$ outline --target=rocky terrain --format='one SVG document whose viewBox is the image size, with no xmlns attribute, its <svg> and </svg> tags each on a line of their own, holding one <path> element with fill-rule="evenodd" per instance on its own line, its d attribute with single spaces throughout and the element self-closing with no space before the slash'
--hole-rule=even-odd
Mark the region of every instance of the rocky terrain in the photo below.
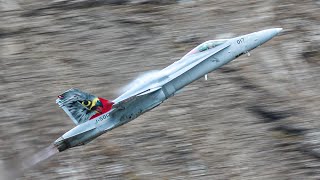
<svg viewBox="0 0 320 180">
<path fill-rule="evenodd" d="M 209 81 L 201 79 L 186 87 L 184 92 L 170 99 L 159 107 L 131 122 L 104 135 L 87 145 L 60 153 L 34 167 L 24 172 L 20 179 L 40 180 L 47 179 L 215 179 L 320 179 L 320 4 L 319 0 L 286 0 L 282 1 L 244 0 L 225 1 L 199 0 L 60 0 L 24 1 L 0 0 L 0 7 L 0 143 L 0 167 L 4 162 L 26 157 L 46 147 L 74 125 L 64 112 L 55 104 L 56 97 L 67 89 L 75 87 L 107 99 L 116 99 L 120 89 L 144 71 L 163 68 L 181 57 L 196 45 L 206 40 L 231 37 L 273 27 L 281 27 L 285 30 L 277 37 L 251 52 L 251 57 L 243 56 L 209 75 Z M 0 172 L 0 179 L 6 179 L 5 172 Z"/>
</svg>

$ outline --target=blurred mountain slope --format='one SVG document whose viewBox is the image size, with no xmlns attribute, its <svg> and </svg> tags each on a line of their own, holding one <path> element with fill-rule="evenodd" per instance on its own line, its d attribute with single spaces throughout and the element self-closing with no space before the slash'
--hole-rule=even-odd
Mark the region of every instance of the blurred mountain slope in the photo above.
<svg viewBox="0 0 320 180">
<path fill-rule="evenodd" d="M 1 0 L 0 5 L 0 86 L 1 90 L 0 127 L 1 157 L 3 161 L 17 156 L 24 157 L 47 146 L 62 134 L 74 126 L 72 122 L 55 103 L 56 96 L 68 89 L 74 87 L 108 99 L 116 98 L 120 88 L 144 71 L 164 68 L 181 57 L 196 45 L 206 40 L 220 38 L 227 38 L 272 27 L 284 27 L 282 34 L 260 47 L 252 51 L 250 57 L 243 56 L 209 75 L 209 81 L 201 79 L 185 88 L 184 92 L 169 100 L 159 107 L 131 122 L 104 135 L 87 145 L 67 151 L 57 155 L 25 173 L 23 179 L 241 179 L 319 179 L 320 137 L 320 66 L 320 33 L 320 19 L 319 2 L 314 0 L 300 1 L 296 0 L 276 1 L 249 0 L 227 1 L 218 0 L 186 1 L 153 0 L 141 1 L 88 0 L 60 1 L 15 1 Z"/>
</svg>

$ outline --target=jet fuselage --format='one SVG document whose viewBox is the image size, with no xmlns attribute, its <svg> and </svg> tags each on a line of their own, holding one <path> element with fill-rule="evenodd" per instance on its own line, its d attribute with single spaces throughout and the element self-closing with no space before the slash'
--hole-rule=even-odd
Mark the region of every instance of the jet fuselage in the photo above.
<svg viewBox="0 0 320 180">
<path fill-rule="evenodd" d="M 244 35 L 229 39 L 213 40 L 205 42 L 195 48 L 178 61 L 161 70 L 149 74 L 134 83 L 132 87 L 113 101 L 115 105 L 120 104 L 125 101 L 125 105 L 116 107 L 117 110 L 111 113 L 106 113 L 98 117 L 77 126 L 66 133 L 61 137 L 55 141 L 55 142 L 60 152 L 68 148 L 85 144 L 104 133 L 110 130 L 126 123 L 134 119 L 164 102 L 167 99 L 175 95 L 180 90 L 187 85 L 226 64 L 243 54 L 246 53 L 268 41 L 278 34 L 283 29 L 279 28 L 273 28 Z"/>
</svg>

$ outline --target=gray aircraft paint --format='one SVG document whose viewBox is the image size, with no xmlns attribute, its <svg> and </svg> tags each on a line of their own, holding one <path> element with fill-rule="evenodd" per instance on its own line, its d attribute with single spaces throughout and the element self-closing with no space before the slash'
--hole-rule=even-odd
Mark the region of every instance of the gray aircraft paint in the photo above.
<svg viewBox="0 0 320 180">
<path fill-rule="evenodd" d="M 278 34 L 283 28 L 273 28 L 229 39 L 212 41 L 213 42 L 224 42 L 217 46 L 202 52 L 194 53 L 190 53 L 205 44 L 206 42 L 198 46 L 178 61 L 160 71 L 156 71 L 113 101 L 114 103 L 112 110 L 94 119 L 78 125 L 63 135 L 54 142 L 54 144 L 60 152 L 69 148 L 85 144 L 89 142 L 102 134 L 126 123 L 136 118 L 142 114 L 154 108 L 162 103 L 167 99 L 172 96 L 187 85 L 226 64 L 242 54 L 246 53 L 268 41 Z"/>
</svg>

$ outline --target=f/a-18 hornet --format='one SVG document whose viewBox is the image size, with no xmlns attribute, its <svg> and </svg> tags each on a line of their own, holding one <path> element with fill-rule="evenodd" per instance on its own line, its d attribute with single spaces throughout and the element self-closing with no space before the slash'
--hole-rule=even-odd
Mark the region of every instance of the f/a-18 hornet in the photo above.
<svg viewBox="0 0 320 180">
<path fill-rule="evenodd" d="M 202 77 L 207 78 L 207 74 L 228 63 L 243 54 L 249 53 L 249 51 L 257 47 L 270 40 L 280 32 L 283 28 L 272 28 L 228 39 L 210 40 L 203 43 L 193 49 L 179 60 L 165 68 L 147 75 L 134 83 L 134 85 L 115 100 L 111 101 L 83 92 L 77 89 L 71 89 L 58 96 L 57 103 L 63 109 L 76 125 L 75 127 L 64 134 L 53 143 L 58 150 L 60 152 L 73 147 L 83 145 L 103 134 L 132 120 L 144 113 L 158 106 L 167 99 L 173 96 L 185 86 Z"/>
</svg>

